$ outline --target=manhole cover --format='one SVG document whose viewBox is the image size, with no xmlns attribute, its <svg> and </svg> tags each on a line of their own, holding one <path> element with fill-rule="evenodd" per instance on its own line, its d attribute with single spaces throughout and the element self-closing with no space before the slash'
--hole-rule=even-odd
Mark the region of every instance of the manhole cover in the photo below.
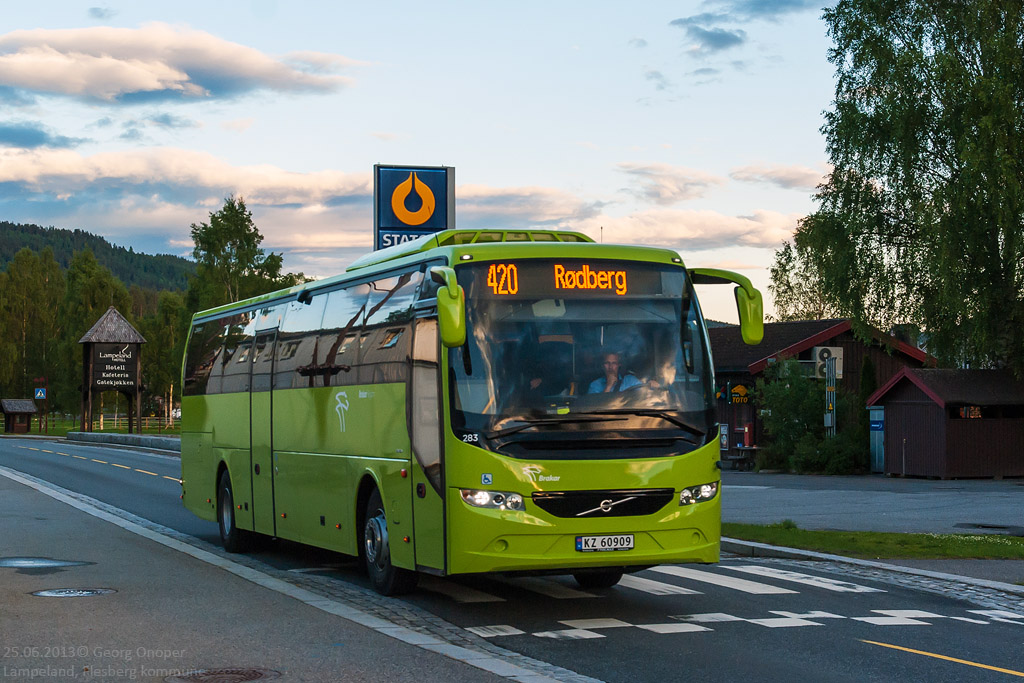
<svg viewBox="0 0 1024 683">
<path fill-rule="evenodd" d="M 52 589 L 33 592 L 32 595 L 42 597 L 85 597 L 116 593 L 116 589 L 98 588 L 96 589 Z"/>
<path fill-rule="evenodd" d="M 0 567 L 7 568 L 53 568 L 58 567 L 81 566 L 89 564 L 85 562 L 57 560 L 49 558 L 37 557 L 11 557 L 7 558 L 0 558 Z"/>
<path fill-rule="evenodd" d="M 280 673 L 273 670 L 254 668 L 229 668 L 223 669 L 198 670 L 185 674 L 171 676 L 164 679 L 168 683 L 240 683 L 250 681 L 263 681 L 276 679 L 280 677 Z"/>
</svg>

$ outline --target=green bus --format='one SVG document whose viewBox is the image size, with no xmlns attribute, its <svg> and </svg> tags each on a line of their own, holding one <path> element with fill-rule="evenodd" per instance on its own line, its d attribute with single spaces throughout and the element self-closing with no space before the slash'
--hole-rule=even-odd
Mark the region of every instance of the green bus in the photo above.
<svg viewBox="0 0 1024 683">
<path fill-rule="evenodd" d="M 663 563 L 718 562 L 720 545 L 719 446 L 710 345 L 693 284 L 734 282 L 744 341 L 758 344 L 763 330 L 760 294 L 746 278 L 727 271 L 685 268 L 677 253 L 664 249 L 599 244 L 576 232 L 448 230 L 368 254 L 350 265 L 345 274 L 198 313 L 193 318 L 183 366 L 181 463 L 184 506 L 202 518 L 219 522 L 222 543 L 229 552 L 244 552 L 256 535 L 282 538 L 360 557 L 376 590 L 387 595 L 412 590 L 418 574 L 451 575 L 488 572 L 571 573 L 584 588 L 609 587 L 627 573 Z"/>
</svg>

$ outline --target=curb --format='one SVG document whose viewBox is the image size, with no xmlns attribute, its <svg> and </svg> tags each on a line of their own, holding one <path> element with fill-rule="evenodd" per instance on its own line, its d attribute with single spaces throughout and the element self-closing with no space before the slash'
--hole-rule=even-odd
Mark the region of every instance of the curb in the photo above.
<svg viewBox="0 0 1024 683">
<path fill-rule="evenodd" d="M 138 447 L 180 453 L 181 447 L 180 438 L 133 434 L 113 434 L 89 432 L 67 432 L 67 441 L 99 443 Z"/>
<path fill-rule="evenodd" d="M 889 564 L 882 562 L 860 559 L 805 550 L 776 546 L 761 543 L 721 537 L 721 547 L 724 551 L 747 557 L 762 557 L 839 562 L 866 568 L 877 569 L 916 576 L 962 583 L 977 587 L 990 589 L 1024 596 L 1024 586 L 951 574 Z"/>
</svg>

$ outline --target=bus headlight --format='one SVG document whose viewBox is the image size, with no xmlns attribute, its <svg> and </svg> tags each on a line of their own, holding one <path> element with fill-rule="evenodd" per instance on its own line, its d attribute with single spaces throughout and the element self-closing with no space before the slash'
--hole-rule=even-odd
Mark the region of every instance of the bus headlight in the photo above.
<svg viewBox="0 0 1024 683">
<path fill-rule="evenodd" d="M 679 499 L 679 505 L 689 505 L 710 500 L 716 496 L 718 491 L 718 482 L 711 483 L 682 489 Z"/>
<path fill-rule="evenodd" d="M 462 499 L 468 504 L 475 507 L 508 510 L 521 510 L 525 507 L 521 494 L 509 492 L 465 489 L 461 489 Z"/>
</svg>

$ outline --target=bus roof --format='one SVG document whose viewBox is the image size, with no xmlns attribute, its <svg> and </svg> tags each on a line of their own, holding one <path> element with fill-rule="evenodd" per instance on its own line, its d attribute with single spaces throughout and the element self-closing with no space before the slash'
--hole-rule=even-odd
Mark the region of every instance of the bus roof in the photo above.
<svg viewBox="0 0 1024 683">
<path fill-rule="evenodd" d="M 416 256 L 437 249 L 446 248 L 442 252 L 469 250 L 494 253 L 497 248 L 504 254 L 515 251 L 558 244 L 568 246 L 594 244 L 594 240 L 583 233 L 559 230 L 464 230 L 455 229 L 440 232 L 366 254 L 355 261 L 346 269 L 346 274 L 300 284 L 288 289 L 279 290 L 196 313 L 193 317 L 193 322 L 231 312 L 248 310 L 270 301 L 287 300 L 307 290 L 322 289 L 359 276 L 392 262 L 397 266 L 415 260 Z M 665 248 L 618 245 L 599 245 L 606 250 L 616 249 L 618 255 L 648 260 L 655 254 L 654 260 L 682 264 L 678 254 Z"/>
<path fill-rule="evenodd" d="M 570 231 L 546 230 L 465 230 L 453 229 L 425 236 L 390 247 L 369 253 L 358 259 L 349 266 L 346 272 L 357 270 L 415 254 L 425 252 L 438 247 L 507 242 L 578 243 L 593 243 L 592 239 L 584 234 Z"/>
</svg>

